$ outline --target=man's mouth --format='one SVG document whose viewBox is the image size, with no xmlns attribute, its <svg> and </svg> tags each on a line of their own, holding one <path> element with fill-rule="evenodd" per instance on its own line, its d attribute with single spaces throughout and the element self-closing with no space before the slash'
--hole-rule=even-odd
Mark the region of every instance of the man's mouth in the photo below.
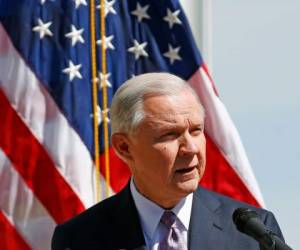
<svg viewBox="0 0 300 250">
<path fill-rule="evenodd" d="M 191 166 L 193 167 L 182 168 L 175 171 L 177 173 L 183 174 L 192 172 L 196 167 L 195 166 Z"/>
</svg>

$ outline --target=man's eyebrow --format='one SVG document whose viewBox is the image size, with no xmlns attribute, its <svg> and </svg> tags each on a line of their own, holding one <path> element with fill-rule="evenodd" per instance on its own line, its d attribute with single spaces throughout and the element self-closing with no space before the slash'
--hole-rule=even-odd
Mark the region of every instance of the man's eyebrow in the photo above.
<svg viewBox="0 0 300 250">
<path fill-rule="evenodd" d="M 145 118 L 145 120 L 151 123 L 161 124 L 162 123 L 166 123 L 175 124 L 177 121 L 173 116 L 169 115 L 168 116 L 166 115 L 157 116 L 155 115 L 147 115 Z M 159 120 L 155 120 L 154 122 L 153 118 L 159 118 Z"/>
<path fill-rule="evenodd" d="M 150 126 L 155 128 L 156 130 L 163 131 L 175 129 L 177 129 L 181 127 L 183 127 L 183 126 L 170 122 L 170 124 L 164 124 L 157 122 L 152 122 L 151 121 Z"/>
<path fill-rule="evenodd" d="M 176 129 L 185 129 L 186 127 L 185 125 L 179 124 L 172 124 L 174 123 L 166 124 L 160 124 L 156 123 L 152 125 L 158 129 L 156 130 L 165 131 Z M 198 123 L 194 123 L 190 124 L 190 127 L 193 128 L 201 127 L 202 128 L 204 127 L 204 123 L 202 122 L 196 122 Z"/>
</svg>

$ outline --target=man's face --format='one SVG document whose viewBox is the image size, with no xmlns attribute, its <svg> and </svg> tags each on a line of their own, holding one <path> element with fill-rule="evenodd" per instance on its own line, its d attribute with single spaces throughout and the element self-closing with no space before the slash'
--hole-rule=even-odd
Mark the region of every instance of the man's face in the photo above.
<svg viewBox="0 0 300 250">
<path fill-rule="evenodd" d="M 177 96 L 153 96 L 145 99 L 144 104 L 145 117 L 135 134 L 129 136 L 129 151 L 132 158 L 129 164 L 133 175 L 134 181 L 139 191 L 148 198 L 163 207 L 168 208 L 173 207 L 182 198 L 196 189 L 205 169 L 205 139 L 203 130 L 204 128 L 204 118 L 201 113 L 199 104 L 194 96 L 189 91 L 184 91 Z"/>
</svg>

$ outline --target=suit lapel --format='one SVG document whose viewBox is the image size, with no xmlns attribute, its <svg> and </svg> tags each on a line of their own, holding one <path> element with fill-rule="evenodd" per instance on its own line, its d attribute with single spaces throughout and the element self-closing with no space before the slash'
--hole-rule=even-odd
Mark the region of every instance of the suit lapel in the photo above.
<svg viewBox="0 0 300 250">
<path fill-rule="evenodd" d="M 200 188 L 194 193 L 193 200 L 191 219 L 189 229 L 189 249 L 191 250 L 206 249 L 204 250 L 217 249 L 222 249 L 223 247 L 217 244 L 219 242 L 225 242 L 221 240 L 224 236 L 222 219 L 219 212 L 221 204 L 217 198 L 212 195 L 207 191 L 201 188 Z"/>
<path fill-rule="evenodd" d="M 221 212 L 221 205 L 218 199 L 208 191 L 199 187 L 198 190 L 194 193 L 191 217 L 188 236 L 189 238 L 189 250 L 196 250 L 203 249 L 207 250 L 220 249 L 224 249 L 225 246 L 220 245 L 219 243 L 223 244 L 225 235 L 223 231 L 224 223 Z M 127 185 L 124 190 L 117 194 L 118 198 L 118 205 L 116 209 L 115 208 L 112 216 L 113 222 L 116 226 L 116 230 L 115 239 L 118 240 L 116 249 L 139 250 L 146 250 L 146 245 L 137 210 L 136 208 L 131 194 L 129 185 Z"/>
<path fill-rule="evenodd" d="M 117 240 L 118 249 L 142 250 L 146 250 L 146 246 L 145 241 L 139 219 L 137 210 L 134 203 L 130 190 L 129 183 L 118 195 L 117 193 L 118 199 L 118 206 L 114 212 L 112 216 L 116 227 L 116 235 L 115 239 Z"/>
</svg>

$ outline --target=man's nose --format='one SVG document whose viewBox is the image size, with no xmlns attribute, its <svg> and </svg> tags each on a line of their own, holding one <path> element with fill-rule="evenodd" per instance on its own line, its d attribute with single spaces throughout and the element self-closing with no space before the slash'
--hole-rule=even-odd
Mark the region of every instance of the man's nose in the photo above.
<svg viewBox="0 0 300 250">
<path fill-rule="evenodd" d="M 179 155 L 181 156 L 185 156 L 194 155 L 198 153 L 199 152 L 199 148 L 197 146 L 196 139 L 192 137 L 188 132 L 186 135 L 183 135 L 180 141 L 179 151 Z"/>
</svg>

